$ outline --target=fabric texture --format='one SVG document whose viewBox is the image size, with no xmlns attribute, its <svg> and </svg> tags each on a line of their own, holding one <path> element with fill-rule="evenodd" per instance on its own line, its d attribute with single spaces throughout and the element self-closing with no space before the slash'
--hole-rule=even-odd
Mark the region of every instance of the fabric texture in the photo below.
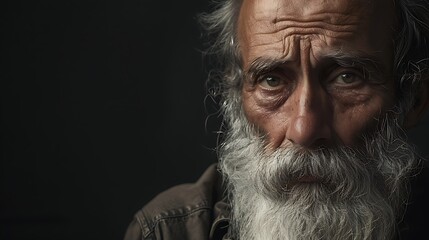
<svg viewBox="0 0 429 240">
<path fill-rule="evenodd" d="M 173 187 L 161 193 L 136 213 L 125 234 L 125 240 L 153 240 L 157 239 L 170 240 L 179 240 L 183 239 L 198 240 L 202 240 L 206 239 L 215 240 L 228 239 L 227 234 L 228 224 L 229 206 L 223 200 L 222 184 L 219 172 L 217 171 L 216 164 L 212 164 L 195 184 L 184 184 Z"/>
</svg>

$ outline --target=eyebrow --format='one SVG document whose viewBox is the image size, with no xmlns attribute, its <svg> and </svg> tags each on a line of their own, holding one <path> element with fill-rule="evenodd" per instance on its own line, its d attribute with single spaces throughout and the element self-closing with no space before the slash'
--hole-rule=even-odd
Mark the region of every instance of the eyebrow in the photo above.
<svg viewBox="0 0 429 240">
<path fill-rule="evenodd" d="M 335 65 L 347 68 L 357 68 L 361 69 L 365 76 L 365 78 L 372 79 L 379 79 L 381 74 L 386 71 L 386 67 L 377 57 L 368 54 L 360 53 L 354 53 L 339 51 L 329 53 L 325 54 L 319 58 L 319 62 L 323 65 L 329 65 L 327 66 Z M 253 60 L 248 69 L 244 72 L 246 77 L 254 80 L 255 76 L 259 76 L 270 72 L 279 67 L 287 64 L 293 62 L 293 60 L 268 57 L 260 57 Z"/>
<path fill-rule="evenodd" d="M 357 53 L 352 53 L 337 51 L 335 52 L 326 54 L 322 57 L 323 61 L 331 62 L 339 66 L 349 68 L 361 68 L 364 74 L 368 74 L 367 78 L 378 78 L 382 73 L 386 73 L 386 67 L 379 58 L 375 56 L 367 54 Z"/>
<path fill-rule="evenodd" d="M 287 64 L 287 62 L 292 62 L 289 60 L 274 58 L 264 57 L 260 57 L 253 60 L 248 69 L 244 72 L 245 76 L 249 78 L 250 79 L 255 79 L 255 76 L 259 76 L 272 71 L 277 68 L 283 65 Z"/>
</svg>

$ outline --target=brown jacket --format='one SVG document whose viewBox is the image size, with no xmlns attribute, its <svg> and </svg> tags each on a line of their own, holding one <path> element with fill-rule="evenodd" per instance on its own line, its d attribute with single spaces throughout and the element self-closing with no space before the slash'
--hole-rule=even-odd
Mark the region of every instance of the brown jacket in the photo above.
<svg viewBox="0 0 429 240">
<path fill-rule="evenodd" d="M 229 206 L 222 200 L 223 196 L 221 188 L 221 178 L 216 168 L 216 164 L 212 164 L 205 172 L 197 182 L 193 184 L 185 184 L 176 186 L 160 194 L 151 201 L 135 214 L 134 218 L 126 232 L 124 240 L 157 240 L 161 239 L 166 240 L 215 240 L 228 239 L 229 211 Z"/>
</svg>

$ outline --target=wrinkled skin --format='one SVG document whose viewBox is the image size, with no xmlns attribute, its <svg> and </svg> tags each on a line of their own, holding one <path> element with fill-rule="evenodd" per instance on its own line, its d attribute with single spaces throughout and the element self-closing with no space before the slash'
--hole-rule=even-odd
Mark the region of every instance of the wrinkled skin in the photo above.
<svg viewBox="0 0 429 240">
<path fill-rule="evenodd" d="M 269 150 L 293 144 L 309 148 L 339 144 L 350 146 L 356 144 L 365 131 L 371 131 L 380 116 L 394 106 L 395 93 L 392 72 L 393 47 L 392 43 L 394 19 L 393 1 L 346 0 L 244 0 L 240 12 L 238 27 L 238 39 L 241 51 L 245 78 L 242 94 L 244 111 L 249 121 L 266 134 Z"/>
</svg>

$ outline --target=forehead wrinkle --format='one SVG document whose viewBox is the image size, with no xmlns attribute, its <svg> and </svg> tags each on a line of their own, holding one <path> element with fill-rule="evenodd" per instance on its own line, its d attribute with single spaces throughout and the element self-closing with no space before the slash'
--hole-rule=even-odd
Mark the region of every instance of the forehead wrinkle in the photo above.
<svg viewBox="0 0 429 240">
<path fill-rule="evenodd" d="M 295 0 L 290 1 L 272 0 L 259 0 L 249 1 L 254 11 L 249 17 L 253 19 L 252 24 L 247 24 L 247 29 L 256 22 L 260 28 L 252 28 L 260 30 L 250 33 L 256 35 L 271 34 L 291 28 L 301 29 L 306 34 L 318 34 L 327 32 L 330 37 L 337 37 L 335 31 L 339 33 L 352 33 L 362 21 L 362 14 L 366 15 L 373 8 L 371 3 L 361 4 L 368 0 L 350 0 L 346 4 L 340 3 L 336 3 L 334 7 L 327 9 L 319 2 L 320 7 L 311 7 L 318 3 L 309 2 L 302 8 L 296 9 Z M 290 35 L 300 30 L 289 29 L 285 36 Z"/>
<path fill-rule="evenodd" d="M 290 18 L 288 19 L 284 19 L 275 23 L 276 29 L 278 31 L 284 30 L 292 28 L 301 29 L 319 29 L 323 31 L 332 32 L 353 32 L 357 27 L 357 23 L 349 23 L 335 24 L 329 23 L 322 21 L 304 21 L 300 19 L 294 19 Z"/>
<path fill-rule="evenodd" d="M 282 38 L 275 41 L 272 41 L 268 40 L 264 42 L 260 42 L 253 40 L 251 43 L 250 41 L 249 47 L 260 47 L 268 45 L 272 45 L 274 43 L 284 42 L 284 39 Z"/>
<path fill-rule="evenodd" d="M 265 35 L 281 35 L 284 39 L 293 35 L 323 35 L 327 37 L 334 38 L 345 38 L 351 36 L 356 30 L 358 26 L 351 24 L 347 24 L 335 25 L 319 21 L 315 22 L 304 22 L 297 20 L 292 21 L 290 20 L 286 20 L 284 21 L 280 21 L 275 24 L 275 27 L 271 27 L 271 28 L 264 31 L 260 31 L 252 33 L 256 39 L 265 39 Z"/>
<path fill-rule="evenodd" d="M 252 43 L 248 46 L 253 47 L 276 44 L 282 41 L 283 52 L 290 47 L 290 41 L 286 40 L 295 35 L 300 37 L 307 36 L 311 36 L 311 38 L 319 38 L 321 37 L 326 40 L 326 38 L 337 39 L 343 39 L 348 38 L 353 35 L 357 28 L 357 26 L 353 24 L 346 24 L 344 23 L 335 25 L 321 21 L 303 21 L 289 17 L 282 20 L 278 20 L 275 24 L 269 24 L 264 28 L 258 28 L 258 31 L 248 33 L 252 35 Z M 265 20 L 263 26 L 267 23 Z"/>
<path fill-rule="evenodd" d="M 270 54 L 271 52 L 273 56 L 280 58 L 278 59 L 285 59 L 288 61 L 296 60 L 299 46 L 297 46 L 297 37 L 300 37 L 298 36 L 291 36 L 287 38 L 282 37 L 282 38 L 279 37 L 276 41 L 272 41 L 265 39 L 264 38 L 265 42 L 259 42 L 254 40 L 253 38 L 252 42 L 247 46 L 253 49 L 255 48 L 268 46 L 268 48 L 264 50 L 265 54 L 268 55 L 272 55 Z M 252 53 L 249 60 L 253 59 L 253 57 L 255 57 L 259 58 L 261 56 L 253 56 L 252 58 Z M 274 49 L 272 45 L 276 46 L 274 47 Z"/>
<path fill-rule="evenodd" d="M 279 17 L 276 17 L 272 19 L 270 23 L 277 24 L 281 22 L 293 21 L 305 23 L 318 22 L 322 22 L 331 25 L 343 26 L 344 25 L 358 25 L 359 21 L 358 16 L 352 14 L 348 14 L 332 12 L 324 12 L 322 13 L 318 13 L 312 14 L 309 16 L 299 16 L 299 18 L 293 17 L 291 15 L 287 15 Z"/>
</svg>

